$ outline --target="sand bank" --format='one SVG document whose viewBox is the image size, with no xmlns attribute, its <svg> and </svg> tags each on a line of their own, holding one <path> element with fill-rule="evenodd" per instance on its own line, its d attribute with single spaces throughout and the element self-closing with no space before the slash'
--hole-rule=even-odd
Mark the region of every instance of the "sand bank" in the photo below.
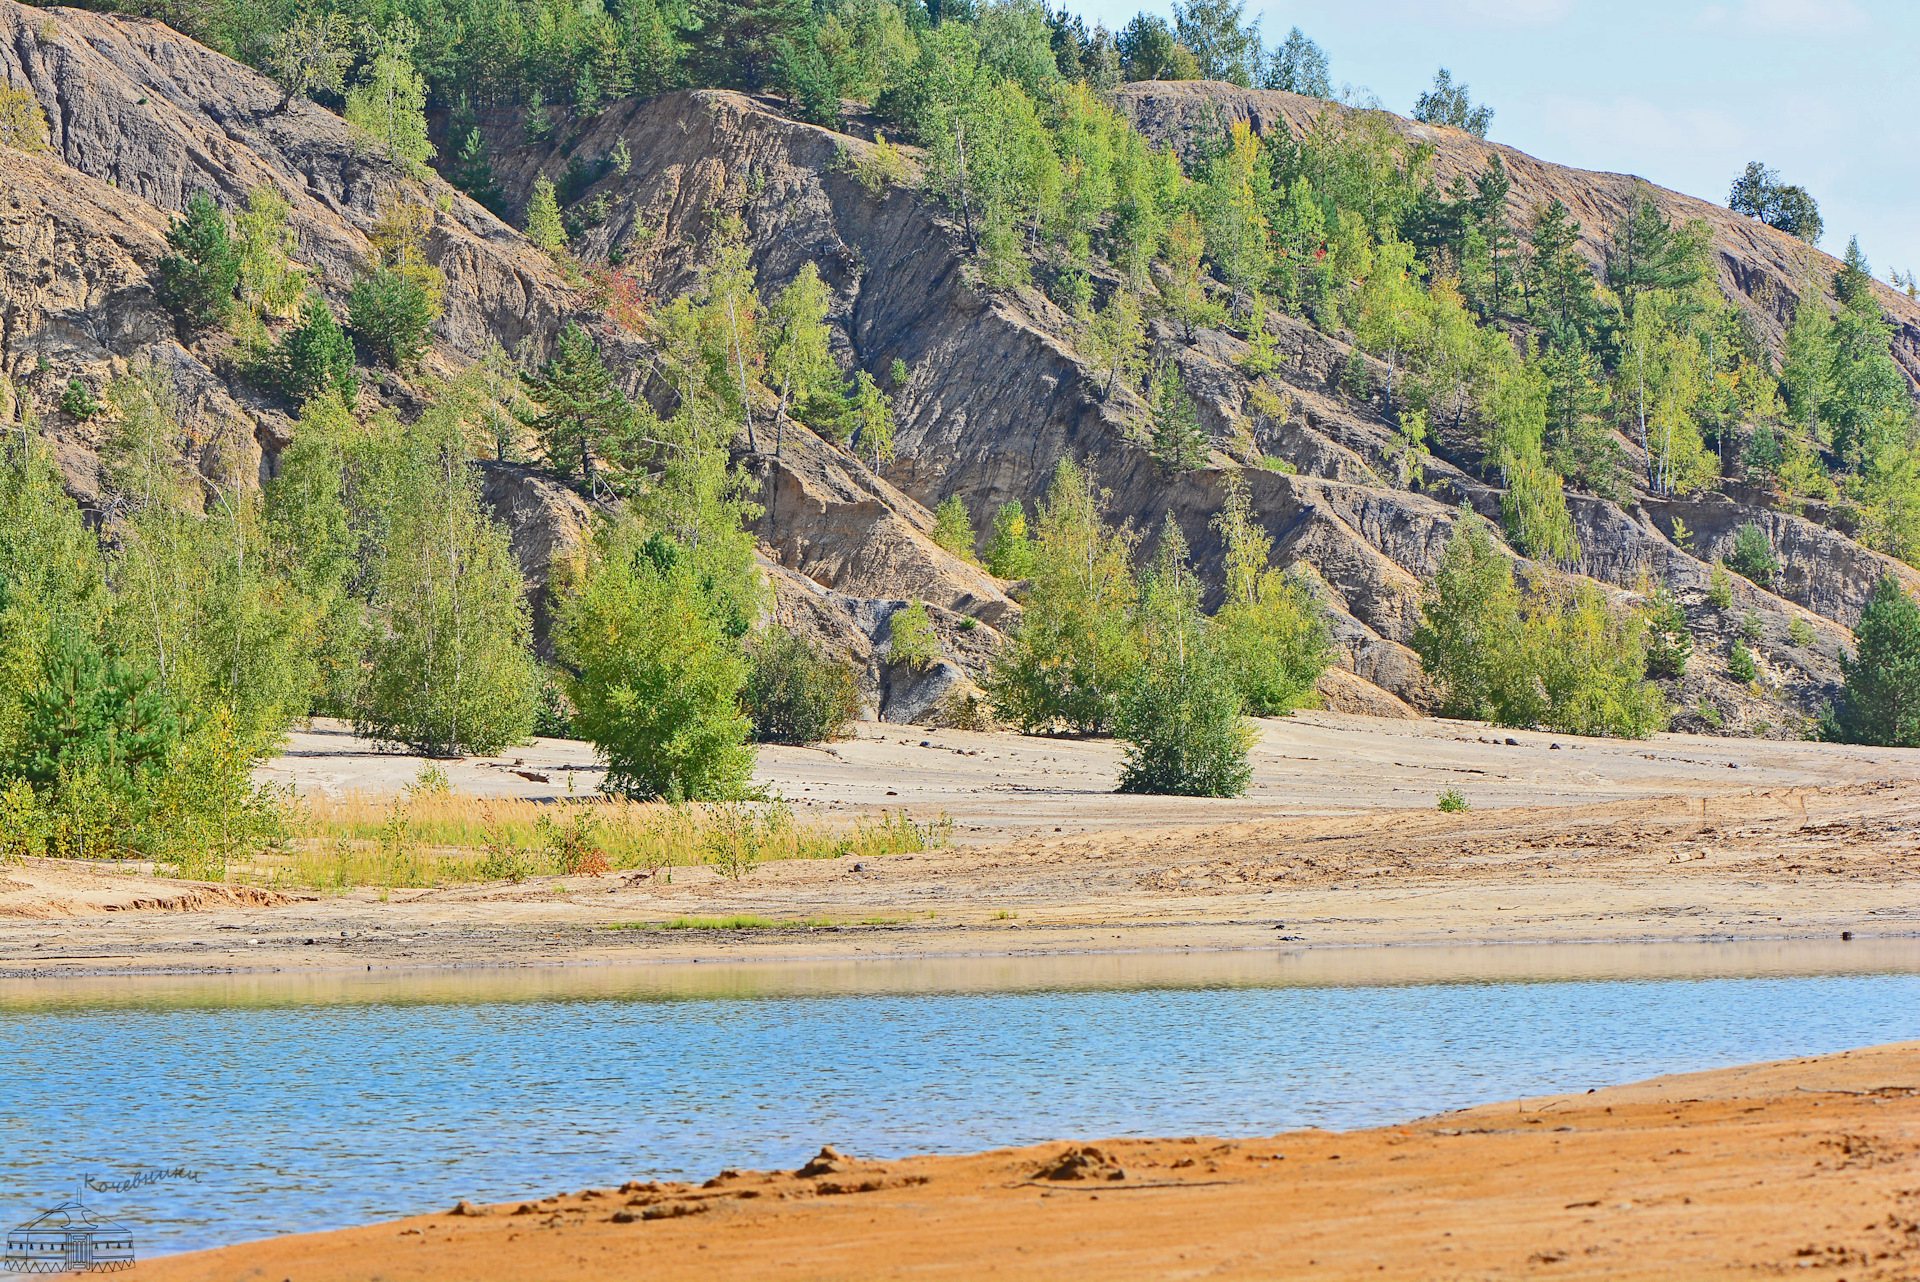
<svg viewBox="0 0 1920 1282">
<path fill-rule="evenodd" d="M 1058 1143 L 978 1155 L 877 1161 L 827 1153 L 797 1173 L 722 1170 L 703 1184 L 656 1184 L 637 1174 L 625 1185 L 145 1262 L 129 1277 L 181 1282 L 284 1277 L 303 1282 L 355 1279 L 716 1279 L 1231 1278 L 1423 1279 L 1520 1277 L 1650 1279 L 1792 1276 L 1883 1282 L 1920 1276 L 1920 1042 L 1675 1077 L 1579 1094 L 1509 1101 L 1362 1132 Z"/>
</svg>

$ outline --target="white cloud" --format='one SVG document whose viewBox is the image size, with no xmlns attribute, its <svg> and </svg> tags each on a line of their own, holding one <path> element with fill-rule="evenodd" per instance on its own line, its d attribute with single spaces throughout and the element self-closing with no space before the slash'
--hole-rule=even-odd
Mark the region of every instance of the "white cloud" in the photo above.
<svg viewBox="0 0 1920 1282">
<path fill-rule="evenodd" d="M 1822 36 L 1858 31 L 1869 25 L 1867 15 L 1854 0 L 1742 0 L 1736 5 L 1712 4 L 1700 13 L 1696 24 L 1702 28 L 1739 34 L 1784 34 Z"/>
</svg>

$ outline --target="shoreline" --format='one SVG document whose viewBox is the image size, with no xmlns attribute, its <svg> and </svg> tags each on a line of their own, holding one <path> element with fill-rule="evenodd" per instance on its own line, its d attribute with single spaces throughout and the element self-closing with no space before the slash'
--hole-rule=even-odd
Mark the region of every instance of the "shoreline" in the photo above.
<svg viewBox="0 0 1920 1282">
<path fill-rule="evenodd" d="M 1280 1277 L 1425 1279 L 1437 1276 L 1533 1276 L 1624 1279 L 1731 1278 L 1817 1267 L 1829 1282 L 1911 1278 L 1920 1261 L 1920 1042 L 1907 1042 L 1473 1106 L 1359 1131 L 1294 1130 L 1269 1137 L 1069 1140 L 970 1154 L 867 1160 L 827 1148 L 797 1172 L 724 1169 L 703 1183 L 648 1181 L 478 1207 L 449 1195 L 450 1211 L 142 1261 L 129 1276 L 176 1282 L 284 1276 L 307 1282 L 440 1282 L 478 1277 L 613 1279 L 797 1278 L 1055 1278 Z"/>
<path fill-rule="evenodd" d="M 313 965 L 264 965 L 10 970 L 0 958 L 0 981 L 23 982 L 74 979 L 304 975 L 348 977 L 367 973 L 397 975 L 461 974 L 483 971 L 528 971 L 599 970 L 693 966 L 767 966 L 1072 958 L 1159 958 L 1202 955 L 1290 956 L 1309 953 L 1366 952 L 1447 949 L 1518 950 L 1548 948 L 1625 948 L 1667 946 L 1839 944 L 1890 944 L 1905 940 L 1920 942 L 1920 930 L 1879 932 L 1852 930 L 1831 934 L 1810 933 L 1667 935 L 1485 939 L 1439 942 L 1428 940 L 1389 940 L 1277 945 L 1259 943 L 1054 949 L 1038 948 L 890 953 L 799 952 L 795 953 L 723 952 L 678 956 L 573 957 L 547 960 L 460 960 L 443 962 Z M 60 961 L 97 959 L 55 956 L 35 960 Z"/>
</svg>

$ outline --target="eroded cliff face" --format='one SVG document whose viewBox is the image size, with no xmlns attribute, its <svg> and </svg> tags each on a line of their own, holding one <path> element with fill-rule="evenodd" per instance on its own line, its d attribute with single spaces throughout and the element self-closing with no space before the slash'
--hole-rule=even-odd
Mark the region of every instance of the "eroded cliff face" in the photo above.
<svg viewBox="0 0 1920 1282">
<path fill-rule="evenodd" d="M 655 303 L 694 287 L 717 210 L 741 215 L 763 295 L 771 296 L 811 261 L 831 289 L 834 345 L 845 367 L 867 369 L 895 399 L 897 457 L 879 467 L 765 412 L 735 444 L 741 464 L 761 480 L 759 529 L 778 622 L 830 640 L 860 665 L 870 706 L 882 716 L 921 716 L 952 692 L 966 693 L 1019 611 L 1005 584 L 932 543 L 932 506 L 958 494 L 983 532 L 1000 502 L 1037 500 L 1062 458 L 1079 459 L 1110 492 L 1110 514 L 1144 532 L 1143 556 L 1170 515 L 1210 576 L 1222 552 L 1213 524 L 1230 473 L 1244 477 L 1279 563 L 1317 578 L 1333 615 L 1345 677 L 1328 683 L 1327 698 L 1390 712 L 1398 705 L 1363 682 L 1422 708 L 1433 698 L 1407 645 L 1419 620 L 1420 581 L 1433 573 L 1463 503 L 1497 518 L 1500 492 L 1441 458 L 1412 487 L 1400 483 L 1381 406 L 1341 391 L 1339 373 L 1355 354 L 1344 340 L 1275 313 L 1285 420 L 1253 414 L 1236 333 L 1205 330 L 1191 343 L 1156 323 L 1155 358 L 1178 361 L 1215 446 L 1206 467 L 1170 474 L 1145 448 L 1146 406 L 1124 387 L 1107 399 L 1063 312 L 1038 290 L 982 288 L 943 207 L 908 184 L 867 191 L 844 163 L 871 144 L 785 118 L 774 102 L 702 90 L 615 105 L 533 143 L 510 115 L 485 122 L 502 186 L 519 205 L 537 177 L 608 157 L 623 140 L 632 160 L 578 193 L 607 211 L 573 246 L 591 264 L 618 253 Z M 171 372 L 205 449 L 253 449 L 264 472 L 288 430 L 286 412 L 233 376 L 220 336 L 182 340 L 153 302 L 152 283 L 170 214 L 202 188 L 231 208 L 264 182 L 289 200 L 304 259 L 336 302 L 350 285 L 381 204 L 403 193 L 437 208 L 428 253 L 447 274 L 448 309 L 428 371 L 453 371 L 497 344 L 533 357 L 568 318 L 586 317 L 603 337 L 631 391 L 660 398 L 638 340 L 596 314 L 524 237 L 434 179 L 421 188 L 383 162 L 358 154 L 341 121 L 308 103 L 276 116 L 277 93 L 261 77 L 150 22 L 0 2 L 0 76 L 32 86 L 54 124 L 53 150 L 37 157 L 0 150 L 0 368 L 24 391 L 84 502 L 99 428 L 60 415 L 57 392 L 76 374 L 97 384 L 132 361 L 153 361 Z M 1625 594 L 1662 580 L 1677 590 L 1703 640 L 1676 697 L 1719 705 L 1736 728 L 1812 711 L 1838 684 L 1837 658 L 1876 578 L 1889 571 L 1920 588 L 1913 572 L 1804 517 L 1724 497 L 1618 503 L 1572 494 L 1585 574 Z M 552 567 L 580 555 L 589 508 L 563 486 L 529 468 L 489 467 L 488 500 L 509 524 L 539 612 Z M 1300 128 L 1325 104 L 1220 85 L 1131 85 L 1122 96 L 1144 128 L 1177 142 L 1210 101 L 1265 128 Z M 1657 192 L 1672 213 L 1713 223 L 1725 285 L 1760 305 L 1797 279 L 1796 241 L 1697 201 Z M 1520 203 L 1560 195 L 1594 240 L 1628 199 L 1630 180 L 1556 168 L 1502 148 Z M 1732 612 L 1706 604 L 1711 562 L 1748 520 L 1770 531 L 1785 567 L 1773 593 L 1736 579 Z M 895 672 L 885 647 L 891 613 L 916 599 L 929 602 L 953 660 L 934 674 Z M 1749 612 L 1760 630 L 1764 673 L 1783 705 L 1724 681 L 1724 646 Z M 1461 133 L 1400 124 L 1433 134 L 1439 166 L 1478 172 L 1490 146 Z M 412 390 L 389 374 L 376 390 L 404 410 Z M 1255 452 L 1288 462 L 1293 474 L 1242 465 Z M 1886 309 L 1909 327 L 1920 313 L 1889 293 Z M 1672 541 L 1678 519 L 1694 534 L 1684 549 Z"/>
<path fill-rule="evenodd" d="M 743 217 L 762 291 L 772 294 L 812 260 L 835 292 L 831 318 L 842 359 L 870 372 L 895 394 L 898 456 L 875 475 L 815 438 L 799 455 L 768 460 L 764 426 L 756 465 L 770 484 L 762 535 L 773 558 L 831 589 L 871 593 L 880 583 L 912 583 L 913 595 L 958 591 L 893 540 L 902 525 L 925 530 L 925 510 L 958 494 L 982 531 L 1000 502 L 1037 500 L 1061 458 L 1080 459 L 1110 492 L 1110 514 L 1151 535 L 1171 514 L 1207 573 L 1223 551 L 1212 526 L 1229 472 L 1245 477 L 1279 562 L 1317 576 L 1333 610 L 1343 667 L 1420 707 L 1433 701 L 1407 644 L 1419 622 L 1420 581 L 1434 572 L 1462 503 L 1498 520 L 1500 491 L 1443 459 L 1431 459 L 1415 489 L 1398 484 L 1382 405 L 1349 397 L 1339 384 L 1352 347 L 1291 317 L 1270 315 L 1283 363 L 1276 377 L 1291 402 L 1284 423 L 1252 414 L 1242 338 L 1219 329 L 1185 342 L 1164 323 L 1153 326 L 1154 357 L 1178 362 L 1216 446 L 1208 467 L 1172 475 L 1145 448 L 1147 407 L 1123 388 L 1106 400 L 1065 314 L 1037 289 L 990 291 L 977 284 L 947 211 L 908 185 L 867 192 L 845 164 L 869 144 L 784 118 L 775 103 L 714 91 L 617 104 L 553 142 L 529 143 L 513 119 L 494 120 L 488 134 L 509 199 L 523 202 L 535 177 L 611 153 L 623 138 L 634 159 L 629 174 L 609 173 L 579 195 L 604 200 L 608 216 L 575 244 L 590 259 L 618 250 L 649 292 L 663 299 L 693 285 L 712 210 L 724 206 Z M 1818 707 L 1838 685 L 1837 659 L 1876 579 L 1888 572 L 1919 588 L 1913 571 L 1801 516 L 1716 495 L 1677 503 L 1638 494 L 1625 505 L 1571 494 L 1583 554 L 1575 569 L 1627 594 L 1664 580 L 1689 608 L 1703 642 L 1676 697 L 1718 703 L 1730 718 L 1775 726 Z M 1797 269 L 1798 241 L 1695 200 L 1655 191 L 1677 217 L 1705 217 L 1714 227 L 1726 285 L 1759 303 L 1775 298 Z M 1122 95 L 1144 127 L 1172 138 L 1212 100 L 1259 115 L 1260 126 L 1302 128 L 1324 104 L 1216 85 L 1130 86 Z M 1516 217 L 1548 193 L 1568 200 L 1597 256 L 1600 231 L 1626 206 L 1633 180 L 1557 168 L 1502 149 L 1515 176 Z M 1732 612 L 1706 604 L 1712 564 L 1748 520 L 1772 533 L 1785 568 L 1772 593 L 1736 578 Z M 1723 679 L 1725 647 L 1749 612 L 1761 630 L 1767 682 L 1785 708 Z M 1456 131 L 1433 130 L 1441 175 L 1482 167 L 1488 145 Z M 1292 464 L 1295 474 L 1242 467 L 1249 435 L 1257 451 Z M 1676 517 L 1695 533 L 1684 549 L 1670 539 Z M 895 359 L 911 371 L 900 388 L 887 381 Z M 1807 646 L 1791 642 L 1796 618 L 1813 633 Z M 1905 315 L 1907 301 L 1884 290 L 1889 311 Z"/>
</svg>

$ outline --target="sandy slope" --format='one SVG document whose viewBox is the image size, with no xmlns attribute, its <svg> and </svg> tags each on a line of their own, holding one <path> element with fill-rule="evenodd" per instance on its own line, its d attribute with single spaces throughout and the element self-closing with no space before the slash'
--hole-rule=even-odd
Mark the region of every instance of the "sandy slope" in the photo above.
<svg viewBox="0 0 1920 1282">
<path fill-rule="evenodd" d="M 1920 1042 L 1663 1079 L 1576 1095 L 1514 1101 L 1357 1133 L 1293 1132 L 1263 1139 L 1104 1140 L 1059 1174 L 1071 1144 L 883 1162 L 818 1158 L 805 1173 L 722 1171 L 702 1186 L 647 1183 L 247 1245 L 141 1264 L 131 1277 L 177 1282 L 246 1279 L 695 1279 L 1247 1278 L 1408 1279 L 1518 1278 L 1694 1279 L 1799 1276 L 1859 1282 L 1920 1278 Z"/>
</svg>

